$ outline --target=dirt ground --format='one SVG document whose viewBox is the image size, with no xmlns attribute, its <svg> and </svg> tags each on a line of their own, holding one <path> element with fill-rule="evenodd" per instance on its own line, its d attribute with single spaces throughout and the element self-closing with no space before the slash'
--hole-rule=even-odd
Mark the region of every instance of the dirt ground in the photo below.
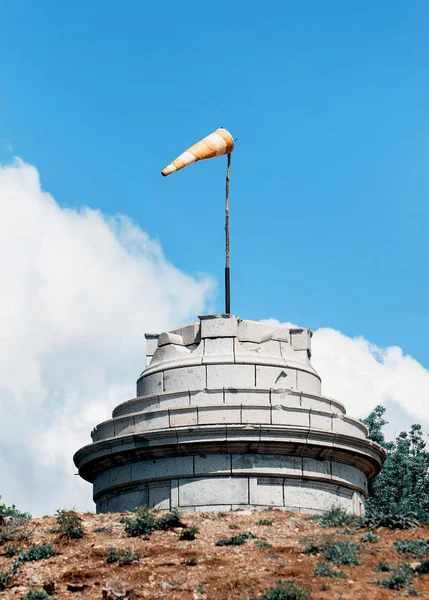
<svg viewBox="0 0 429 600">
<path fill-rule="evenodd" d="M 404 531 L 376 530 L 380 541 L 373 543 L 360 541 L 365 529 L 349 535 L 338 533 L 348 528 L 324 529 L 310 517 L 274 510 L 261 512 L 207 513 L 184 513 L 183 520 L 187 526 L 197 526 L 199 531 L 194 541 L 179 540 L 180 529 L 153 532 L 149 539 L 128 537 L 118 514 L 99 515 L 83 514 L 84 537 L 77 540 L 61 539 L 55 528 L 57 521 L 55 517 L 32 519 L 19 529 L 32 535 L 27 539 L 7 541 L 0 546 L 0 572 L 11 569 L 15 558 L 6 555 L 7 548 L 12 545 L 27 548 L 32 545 L 51 542 L 59 554 L 47 559 L 22 563 L 22 571 L 10 579 L 5 590 L 0 593 L 0 599 L 22 599 L 30 589 L 42 589 L 45 584 L 54 599 L 94 600 L 102 598 L 102 586 L 109 580 L 116 579 L 132 585 L 135 598 L 214 600 L 233 599 L 242 600 L 259 594 L 282 579 L 295 579 L 301 586 L 310 586 L 312 600 L 385 600 L 406 595 L 429 595 L 429 575 L 415 575 L 410 587 L 420 593 L 414 594 L 405 588 L 398 591 L 383 589 L 370 581 L 390 574 L 374 571 L 380 561 L 395 563 L 414 561 L 395 553 L 392 548 L 394 541 L 401 539 L 429 539 L 429 529 L 415 528 Z M 303 553 L 303 538 L 323 539 L 327 536 L 361 543 L 359 557 L 361 565 L 339 567 L 348 574 L 346 579 L 338 579 L 314 576 L 313 569 L 320 556 Z M 130 548 L 141 556 L 138 562 L 106 564 L 106 553 L 110 547 L 118 551 Z M 257 537 L 237 546 L 216 546 L 215 542 L 221 538 L 228 538 L 241 532 L 251 532 Z M 272 525 L 258 525 L 260 519 L 273 520 Z M 272 547 L 258 547 L 257 542 L 264 542 Z M 184 565 L 190 558 L 195 558 L 194 565 Z"/>
</svg>

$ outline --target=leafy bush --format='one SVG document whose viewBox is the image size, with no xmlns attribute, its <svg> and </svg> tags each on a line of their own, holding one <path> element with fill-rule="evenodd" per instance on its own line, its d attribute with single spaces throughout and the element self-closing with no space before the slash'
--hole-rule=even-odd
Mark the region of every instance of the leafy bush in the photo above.
<svg viewBox="0 0 429 600">
<path fill-rule="evenodd" d="M 51 543 L 45 543 L 47 544 L 35 545 L 27 549 L 20 549 L 19 554 L 19 559 L 24 562 L 34 561 L 41 560 L 57 555 L 55 548 L 53 547 Z"/>
<path fill-rule="evenodd" d="M 320 542 L 316 542 L 312 540 L 305 540 L 306 545 L 303 552 L 307 554 L 322 554 L 327 562 L 338 565 L 347 565 L 352 566 L 360 564 L 360 562 L 357 558 L 357 555 L 360 549 L 359 545 L 354 542 L 345 540 L 336 541 L 331 539 L 327 539 Z"/>
<path fill-rule="evenodd" d="M 273 547 L 273 545 L 267 542 L 263 541 L 257 541 L 256 543 L 255 541 L 255 546 L 261 548 L 268 549 Z"/>
<path fill-rule="evenodd" d="M 255 524 L 262 526 L 269 526 L 273 525 L 274 521 L 274 520 L 265 519 L 261 519 Z"/>
<path fill-rule="evenodd" d="M 429 572 L 429 560 L 424 560 L 426 561 L 421 561 L 420 565 L 416 568 L 416 572 L 420 574 L 428 574 Z"/>
<path fill-rule="evenodd" d="M 385 562 L 379 562 L 377 565 L 375 570 L 381 572 L 389 572 L 393 570 L 393 566 L 389 563 Z"/>
<path fill-rule="evenodd" d="M 17 509 L 16 509 L 15 505 L 7 506 L 1 501 L 1 495 L 0 498 L 0 517 L 11 517 L 12 521 L 15 526 L 19 526 L 25 524 L 31 517 L 30 513 L 25 513 L 21 512 Z"/>
<path fill-rule="evenodd" d="M 20 549 L 15 546 L 9 546 L 5 549 L 5 553 L 6 557 L 12 557 L 18 554 L 19 550 Z"/>
<path fill-rule="evenodd" d="M 111 547 L 107 549 L 106 556 L 106 564 L 112 564 L 119 561 L 119 554 L 115 548 Z"/>
<path fill-rule="evenodd" d="M 139 553 L 134 552 L 132 548 L 126 548 L 125 550 L 121 552 L 121 560 L 122 564 L 130 564 L 139 561 L 140 557 Z"/>
<path fill-rule="evenodd" d="M 361 540 L 362 542 L 366 542 L 375 543 L 379 541 L 379 536 L 377 536 L 372 530 L 369 531 L 365 533 L 361 536 Z"/>
<path fill-rule="evenodd" d="M 83 537 L 83 531 L 82 520 L 80 516 L 76 511 L 72 510 L 57 510 L 57 521 L 60 528 L 60 532 L 61 536 L 70 539 L 79 539 Z"/>
<path fill-rule="evenodd" d="M 323 577 L 338 578 L 348 578 L 348 574 L 341 570 L 336 570 L 331 567 L 328 563 L 323 561 L 319 561 L 315 566 L 314 571 L 314 575 Z"/>
<path fill-rule="evenodd" d="M 112 528 L 110 527 L 98 527 L 94 529 L 94 533 L 107 533 L 112 531 Z"/>
<path fill-rule="evenodd" d="M 8 586 L 10 579 L 11 575 L 9 571 L 4 570 L 0 570 L 0 591 L 3 591 Z"/>
<path fill-rule="evenodd" d="M 398 590 L 409 585 L 412 581 L 413 575 L 413 571 L 406 563 L 402 563 L 393 569 L 390 576 L 383 579 L 375 582 L 382 587 L 388 589 Z"/>
<path fill-rule="evenodd" d="M 24 596 L 23 600 L 49 600 L 49 596 L 47 592 L 43 590 L 31 590 Z"/>
<path fill-rule="evenodd" d="M 182 540 L 191 541 L 195 540 L 195 536 L 199 531 L 197 527 L 196 526 L 192 526 L 187 528 L 180 532 L 179 539 Z"/>
<path fill-rule="evenodd" d="M 155 520 L 151 512 L 145 507 L 141 506 L 136 508 L 132 516 L 124 519 L 124 528 L 126 533 L 132 537 L 144 536 L 150 535 L 155 527 Z"/>
<path fill-rule="evenodd" d="M 346 526 L 353 524 L 356 518 L 346 512 L 343 508 L 339 507 L 332 507 L 330 510 L 324 513 L 313 517 L 322 527 L 327 528 L 335 527 Z"/>
<path fill-rule="evenodd" d="M 393 544 L 393 548 L 395 552 L 409 556 L 415 558 L 420 558 L 429 554 L 429 539 L 419 539 L 415 540 L 398 540 Z"/>
<path fill-rule="evenodd" d="M 404 530 L 412 527 L 416 527 L 420 525 L 416 517 L 416 513 L 412 511 L 400 512 L 389 511 L 387 512 L 378 512 L 371 509 L 360 521 L 361 527 L 376 528 L 383 527 L 391 529 L 400 529 Z"/>
<path fill-rule="evenodd" d="M 309 600 L 310 594 L 310 589 L 299 586 L 295 580 L 281 580 L 274 586 L 270 588 L 257 597 L 248 598 L 248 600 Z"/>
<path fill-rule="evenodd" d="M 222 539 L 216 541 L 215 545 L 217 546 L 242 545 L 248 539 L 253 538 L 258 537 L 250 532 L 244 532 L 230 538 Z"/>
<path fill-rule="evenodd" d="M 184 564 L 187 566 L 196 566 L 198 563 L 198 561 L 196 557 L 190 557 L 190 558 L 186 560 Z"/>
<path fill-rule="evenodd" d="M 185 526 L 181 519 L 181 515 L 180 511 L 175 507 L 172 511 L 162 516 L 157 520 L 155 524 L 155 528 L 159 530 L 167 530 L 172 529 L 178 527 L 183 527 Z"/>
</svg>

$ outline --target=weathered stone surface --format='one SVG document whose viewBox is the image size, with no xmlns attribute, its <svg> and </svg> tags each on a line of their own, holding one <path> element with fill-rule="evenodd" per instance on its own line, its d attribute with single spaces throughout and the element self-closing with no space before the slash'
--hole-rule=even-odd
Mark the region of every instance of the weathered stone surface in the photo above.
<svg viewBox="0 0 429 600">
<path fill-rule="evenodd" d="M 127 598 L 133 598 L 134 596 L 133 588 L 129 584 L 122 582 L 118 580 L 109 580 L 102 588 L 102 600 L 115 600 Z"/>
<path fill-rule="evenodd" d="M 136 506 L 143 505 L 166 510 L 176 507 L 189 511 L 261 508 L 272 506 L 314 514 L 327 510 L 333 505 L 342 506 L 352 513 L 361 514 L 369 478 L 378 472 L 384 458 L 384 451 L 365 439 L 366 429 L 361 423 L 347 416 L 340 402 L 321 396 L 321 383 L 310 362 L 311 331 L 304 329 L 283 327 L 242 320 L 230 315 L 206 315 L 198 322 L 167 332 L 147 335 L 147 368 L 137 382 L 137 398 L 124 402 L 113 411 L 113 418 L 97 426 L 93 432 L 93 443 L 76 452 L 75 461 L 82 476 L 94 484 L 94 497 L 98 512 L 133 510 Z"/>
</svg>

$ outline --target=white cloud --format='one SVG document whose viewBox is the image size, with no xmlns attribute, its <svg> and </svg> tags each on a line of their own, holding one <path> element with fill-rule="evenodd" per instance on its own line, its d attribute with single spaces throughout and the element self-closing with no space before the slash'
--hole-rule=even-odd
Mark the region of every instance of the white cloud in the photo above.
<svg viewBox="0 0 429 600">
<path fill-rule="evenodd" d="M 0 493 L 4 499 L 36 514 L 52 512 L 58 508 L 76 505 L 81 509 L 92 509 L 91 486 L 73 475 L 72 454 L 81 446 L 90 442 L 89 433 L 94 425 L 110 416 L 112 408 L 121 401 L 134 396 L 134 382 L 144 366 L 144 332 L 162 330 L 181 324 L 205 311 L 214 290 L 214 280 L 207 276 L 194 278 L 179 271 L 165 258 L 159 245 L 124 216 L 107 217 L 89 208 L 74 210 L 61 208 L 50 195 L 41 190 L 37 169 L 18 160 L 12 165 L 0 167 L 0 410 Z"/>
</svg>

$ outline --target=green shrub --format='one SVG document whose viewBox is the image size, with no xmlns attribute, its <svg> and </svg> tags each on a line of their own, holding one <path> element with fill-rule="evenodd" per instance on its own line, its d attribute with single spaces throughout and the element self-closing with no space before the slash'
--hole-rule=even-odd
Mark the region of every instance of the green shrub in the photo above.
<svg viewBox="0 0 429 600">
<path fill-rule="evenodd" d="M 416 572 L 420 574 L 428 574 L 429 572 L 429 560 L 423 560 L 425 561 L 421 561 L 420 565 L 416 568 Z"/>
<path fill-rule="evenodd" d="M 198 561 L 196 557 L 190 557 L 190 558 L 186 560 L 184 564 L 187 566 L 196 566 L 198 563 Z"/>
<path fill-rule="evenodd" d="M 24 562 L 34 561 L 46 559 L 58 554 L 55 549 L 50 542 L 44 544 L 31 546 L 30 548 L 26 549 L 20 549 L 19 554 L 19 559 Z"/>
<path fill-rule="evenodd" d="M 111 547 L 107 549 L 106 556 L 106 564 L 112 564 L 119 561 L 119 554 L 115 548 Z"/>
<path fill-rule="evenodd" d="M 295 580 L 281 580 L 274 586 L 270 588 L 257 597 L 248 598 L 248 600 L 309 600 L 310 594 L 310 589 L 299 586 Z"/>
<path fill-rule="evenodd" d="M 429 539 L 418 539 L 416 540 L 397 540 L 393 545 L 394 551 L 401 554 L 405 554 L 410 557 L 416 558 L 420 558 L 429 554 Z"/>
<path fill-rule="evenodd" d="M 157 520 L 155 524 L 155 528 L 159 530 L 167 530 L 172 529 L 178 527 L 183 527 L 185 526 L 181 519 L 181 515 L 180 511 L 175 507 L 172 511 L 162 516 Z"/>
<path fill-rule="evenodd" d="M 366 542 L 375 543 L 379 541 L 379 536 L 377 536 L 372 530 L 365 532 L 361 537 L 361 541 L 364 542 Z"/>
<path fill-rule="evenodd" d="M 94 529 L 94 533 L 107 533 L 112 531 L 112 528 L 110 527 L 98 527 Z"/>
<path fill-rule="evenodd" d="M 274 521 L 274 520 L 265 519 L 261 519 L 255 524 L 262 526 L 269 526 L 273 525 Z"/>
<path fill-rule="evenodd" d="M 3 591 L 8 586 L 10 579 L 11 575 L 9 571 L 4 570 L 0 570 L 0 591 Z"/>
<path fill-rule="evenodd" d="M 126 548 L 125 550 L 121 552 L 121 563 L 124 564 L 130 564 L 136 562 L 138 562 L 141 556 L 137 553 L 131 548 Z"/>
<path fill-rule="evenodd" d="M 9 546 L 5 549 L 5 553 L 6 557 L 12 557 L 19 553 L 19 548 L 15 546 Z"/>
<path fill-rule="evenodd" d="M 136 508 L 132 516 L 124 519 L 124 528 L 126 533 L 132 537 L 147 536 L 151 534 L 155 526 L 155 520 L 152 514 L 147 507 L 140 506 Z"/>
<path fill-rule="evenodd" d="M 196 535 L 199 531 L 197 527 L 196 526 L 192 526 L 187 528 L 180 532 L 179 539 L 182 540 L 191 541 L 195 540 Z"/>
<path fill-rule="evenodd" d="M 230 538 L 222 539 L 216 541 L 215 545 L 217 546 L 242 545 L 248 539 L 253 538 L 258 537 L 250 532 L 244 532 Z"/>
<path fill-rule="evenodd" d="M 23 600 L 49 600 L 49 596 L 47 592 L 43 590 L 31 590 L 24 596 Z"/>
<path fill-rule="evenodd" d="M 83 531 L 82 520 L 80 516 L 76 511 L 72 510 L 57 510 L 57 521 L 60 528 L 60 532 L 61 536 L 70 539 L 79 539 L 83 537 Z"/>
<path fill-rule="evenodd" d="M 327 528 L 352 525 L 351 524 L 357 520 L 343 509 L 339 507 L 332 507 L 330 510 L 324 513 L 313 517 L 322 527 Z"/>
<path fill-rule="evenodd" d="M 376 567 L 375 570 L 381 572 L 389 572 L 393 570 L 393 566 L 389 563 L 385 562 L 379 562 Z"/>
<path fill-rule="evenodd" d="M 383 527 L 391 529 L 400 529 L 404 530 L 412 527 L 416 527 L 420 525 L 416 517 L 416 513 L 412 511 L 398 512 L 378 512 L 369 510 L 365 516 L 360 521 L 361 527 L 376 528 Z"/>
<path fill-rule="evenodd" d="M 255 546 L 261 548 L 268 549 L 273 547 L 273 545 L 267 542 L 263 541 L 256 541 L 255 544 Z"/>
<path fill-rule="evenodd" d="M 7 506 L 1 501 L 1 495 L 0 498 L 0 516 L 5 517 L 11 517 L 12 521 L 15 526 L 19 526 L 24 524 L 31 519 L 31 515 L 29 513 L 25 513 L 21 512 L 17 509 L 16 509 L 15 505 Z"/>
<path fill-rule="evenodd" d="M 323 561 L 319 561 L 315 566 L 313 574 L 317 576 L 335 578 L 348 578 L 348 574 L 341 570 L 336 570 L 332 568 L 329 564 Z"/>
<path fill-rule="evenodd" d="M 346 540 L 335 541 L 331 539 L 327 539 L 320 542 L 316 542 L 312 540 L 304 540 L 306 545 L 303 552 L 307 554 L 322 554 L 327 562 L 338 565 L 347 565 L 352 566 L 360 564 L 360 562 L 357 558 L 357 555 L 360 549 L 359 545 L 354 542 Z"/>
<path fill-rule="evenodd" d="M 412 569 L 405 563 L 401 563 L 401 564 L 393 569 L 390 576 L 385 578 L 381 580 L 376 581 L 379 586 L 387 589 L 398 590 L 409 585 L 412 581 L 413 575 Z"/>
</svg>

